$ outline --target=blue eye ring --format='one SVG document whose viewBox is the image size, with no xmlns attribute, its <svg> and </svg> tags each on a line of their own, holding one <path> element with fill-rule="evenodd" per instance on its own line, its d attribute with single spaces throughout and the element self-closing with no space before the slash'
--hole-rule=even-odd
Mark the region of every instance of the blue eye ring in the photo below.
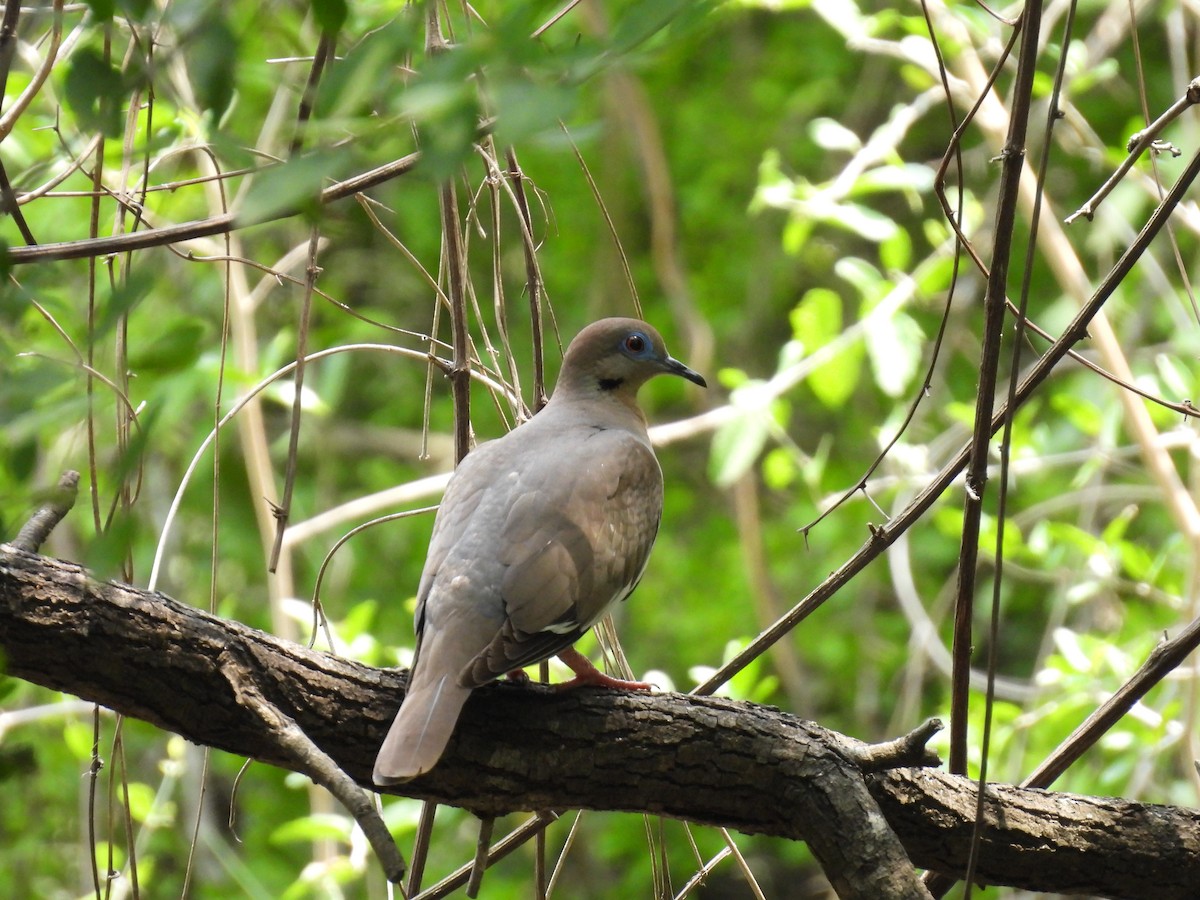
<svg viewBox="0 0 1200 900">
<path fill-rule="evenodd" d="M 622 350 L 628 355 L 635 358 L 643 358 L 649 356 L 653 351 L 653 345 L 649 338 L 641 332 L 635 331 L 626 335 L 621 344 Z"/>
</svg>

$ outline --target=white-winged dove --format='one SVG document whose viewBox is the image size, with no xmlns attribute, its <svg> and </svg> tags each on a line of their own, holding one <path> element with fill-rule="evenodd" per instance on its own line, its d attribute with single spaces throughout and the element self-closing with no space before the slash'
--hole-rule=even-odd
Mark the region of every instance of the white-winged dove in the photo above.
<svg viewBox="0 0 1200 900">
<path fill-rule="evenodd" d="M 416 622 L 417 647 L 405 699 L 376 757 L 374 783 L 384 785 L 407 780 L 430 770 L 441 756 L 471 689 L 557 654 L 577 675 L 565 686 L 588 685 L 648 689 L 648 684 L 619 681 L 603 674 L 571 646 L 617 602 L 628 597 L 640 580 L 659 526 L 663 502 L 662 477 L 635 394 L 655 374 L 675 374 L 706 387 L 703 377 L 669 355 L 658 332 L 636 319 L 612 318 L 597 321 L 580 332 L 568 347 L 554 394 L 541 413 L 499 439 L 480 445 L 463 460 L 452 477 L 438 511 L 417 596 Z"/>
</svg>

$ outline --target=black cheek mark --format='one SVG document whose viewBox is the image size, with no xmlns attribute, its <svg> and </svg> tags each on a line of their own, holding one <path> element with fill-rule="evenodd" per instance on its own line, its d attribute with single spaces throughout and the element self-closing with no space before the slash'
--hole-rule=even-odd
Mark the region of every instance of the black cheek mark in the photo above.
<svg viewBox="0 0 1200 900">
<path fill-rule="evenodd" d="M 624 378 L 601 378 L 598 382 L 600 389 L 606 391 L 613 391 L 620 387 L 624 382 Z"/>
</svg>

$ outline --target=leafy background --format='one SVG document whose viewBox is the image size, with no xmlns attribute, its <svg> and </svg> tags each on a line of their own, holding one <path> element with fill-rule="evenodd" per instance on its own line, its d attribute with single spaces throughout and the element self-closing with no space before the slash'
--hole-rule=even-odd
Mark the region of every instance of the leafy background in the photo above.
<svg viewBox="0 0 1200 900">
<path fill-rule="evenodd" d="M 692 688 L 852 554 L 969 436 L 978 379 L 983 277 L 961 256 L 935 192 L 935 170 L 996 65 L 999 85 L 965 127 L 946 193 L 972 243 L 988 255 L 1013 62 L 997 63 L 1012 27 L 979 5 L 800 2 L 595 2 L 552 3 L 450 5 L 439 12 L 453 49 L 427 55 L 423 11 L 384 2 L 123 2 L 21 10 L 3 99 L 0 158 L 19 212 L 0 223 L 8 248 L 126 233 L 236 212 L 254 227 L 126 253 L 8 265 L 0 306 L 0 537 L 11 537 L 64 468 L 84 473 L 79 507 L 55 532 L 46 551 L 145 586 L 163 541 L 156 588 L 282 636 L 307 640 L 320 567 L 339 536 L 377 514 L 435 504 L 436 489 L 416 489 L 401 503 L 383 492 L 450 469 L 454 413 L 447 381 L 420 356 L 450 332 L 433 283 L 447 283 L 437 189 L 449 178 L 458 186 L 471 289 L 470 326 L 479 360 L 533 401 L 529 294 L 519 219 L 504 179 L 487 167 L 515 146 L 526 179 L 549 328 L 544 351 L 551 374 L 569 337 L 594 317 L 643 310 L 679 357 L 712 376 L 707 394 L 661 379 L 642 392 L 652 422 L 673 424 L 659 451 L 668 487 L 663 527 L 646 579 L 617 622 L 633 671 L 680 691 Z M 1070 362 L 1015 417 L 989 777 L 1019 781 L 1137 668 L 1160 638 L 1196 616 L 1195 434 L 1188 421 Z M 228 758 L 32 685 L 0 680 L 0 880 L 17 896 L 385 896 L 383 879 L 345 813 L 298 776 Z M 1183 4 L 1054 5 L 1046 12 L 1029 145 L 1031 166 L 1040 157 L 1052 80 L 1071 13 L 1065 89 L 1044 175 L 1046 213 L 1030 270 L 1030 318 L 1055 334 L 1132 238 L 1180 166 L 1167 147 L 1139 162 L 1089 220 L 1058 228 L 1125 158 L 1125 142 L 1184 93 L 1195 64 L 1196 12 Z M 948 710 L 950 623 L 963 514 L 961 481 L 876 564 L 725 687 L 867 740 L 888 737 Z M 1082 345 L 1090 360 L 1123 363 L 1140 389 L 1177 402 L 1197 395 L 1198 318 L 1188 279 L 1196 260 L 1197 208 L 1191 201 L 1105 308 L 1114 342 Z M 379 665 L 404 664 L 410 652 L 412 600 L 432 519 L 424 514 L 369 528 L 338 548 L 320 580 L 335 651 Z M 1196 805 L 1197 680 L 1192 662 L 1161 684 L 1055 785 L 1065 790 Z M 553 889 L 559 897 L 672 896 L 726 844 L 719 833 L 674 822 L 588 813 L 581 817 Z M 703 897 L 821 896 L 827 888 L 802 845 L 736 835 L 745 868 L 725 859 L 694 892 Z M 292 380 L 275 380 L 201 451 L 215 421 L 254 385 L 294 360 L 302 339 L 310 352 L 371 342 L 413 352 L 347 349 L 306 367 L 290 529 L 276 574 L 266 570 L 289 454 Z M 471 858 L 476 830 L 469 815 L 440 811 L 428 882 Z M 354 200 L 318 205 L 319 188 L 421 149 L 421 164 Z M 997 517 L 993 491 L 982 541 L 975 665 L 985 668 Z M 529 847 L 487 873 L 487 897 L 530 896 L 534 850 Z M 481 440 L 512 426 L 518 410 L 477 383 L 471 415 Z M 863 476 L 920 396 L 918 411 L 866 485 L 809 531 L 799 533 Z M 402 846 L 412 837 L 419 805 L 397 799 L 384 812 Z M 323 33 L 335 49 L 306 115 L 305 92 Z M 1188 152 L 1197 130 L 1186 112 L 1160 136 Z M 310 239 L 317 234 L 316 295 L 302 329 Z M 1015 229 L 1014 299 L 1031 219 L 1026 205 Z M 985 702 L 972 696 L 971 759 L 978 766 Z M 548 832 L 552 860 L 569 840 L 571 818 Z M 199 460 L 173 515 L 169 508 L 193 458 Z"/>
</svg>

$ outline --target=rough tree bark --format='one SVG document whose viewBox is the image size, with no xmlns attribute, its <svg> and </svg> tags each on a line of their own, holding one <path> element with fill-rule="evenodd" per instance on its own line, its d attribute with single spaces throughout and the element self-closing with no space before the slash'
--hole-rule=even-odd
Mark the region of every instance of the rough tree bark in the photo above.
<svg viewBox="0 0 1200 900">
<path fill-rule="evenodd" d="M 579 691 L 561 694 L 545 689 L 498 684 L 475 692 L 441 765 L 395 791 L 494 815 L 520 810 L 576 808 L 644 812 L 806 841 L 845 896 L 919 896 L 895 876 L 908 867 L 903 851 L 919 866 L 961 875 L 975 807 L 973 782 L 922 767 L 922 747 L 872 754 L 872 748 L 771 708 L 714 698 Z M 368 785 L 373 756 L 404 690 L 404 672 L 376 669 L 301 647 L 153 593 L 91 579 L 77 566 L 0 545 L 0 648 L 9 674 L 97 702 L 200 743 L 285 768 L 297 768 L 293 759 L 242 701 L 245 678 L 360 784 Z M 995 785 L 989 789 L 988 820 L 977 876 L 985 882 L 1045 891 L 1160 900 L 1195 896 L 1200 880 L 1200 814 L 1188 810 Z"/>
</svg>

